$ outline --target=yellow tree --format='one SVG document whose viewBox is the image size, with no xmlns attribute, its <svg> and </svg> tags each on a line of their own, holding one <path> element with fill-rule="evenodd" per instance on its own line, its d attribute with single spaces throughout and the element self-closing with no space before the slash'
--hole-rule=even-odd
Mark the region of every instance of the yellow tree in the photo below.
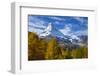
<svg viewBox="0 0 100 76">
<path fill-rule="evenodd" d="M 47 48 L 46 54 L 45 55 L 45 59 L 62 59 L 66 58 L 67 53 L 65 48 L 61 47 L 55 38 L 52 38 L 49 42 Z"/>
<path fill-rule="evenodd" d="M 45 59 L 59 59 L 59 55 L 61 54 L 60 48 L 58 44 L 56 39 L 54 38 L 52 38 L 48 43 L 47 49 L 45 55 Z"/>
<path fill-rule="evenodd" d="M 83 47 L 82 53 L 83 53 L 82 57 L 84 58 L 88 58 L 88 48 L 87 47 Z"/>
<path fill-rule="evenodd" d="M 52 38 L 48 43 L 47 49 L 45 55 L 45 59 L 54 59 L 54 55 L 55 47 L 57 43 L 55 38 Z"/>
<path fill-rule="evenodd" d="M 38 37 L 35 33 L 31 32 L 29 32 L 28 35 L 28 59 L 30 60 L 37 59 L 38 55 L 38 45 L 39 41 Z"/>
<path fill-rule="evenodd" d="M 74 49 L 72 50 L 71 55 L 73 58 L 87 58 L 88 56 L 88 51 L 87 47 L 80 47 L 76 49 Z"/>
<path fill-rule="evenodd" d="M 59 55 L 59 59 L 65 59 L 68 54 L 67 50 L 65 49 L 67 48 L 61 47 L 61 51 L 60 49 L 61 53 Z"/>
</svg>

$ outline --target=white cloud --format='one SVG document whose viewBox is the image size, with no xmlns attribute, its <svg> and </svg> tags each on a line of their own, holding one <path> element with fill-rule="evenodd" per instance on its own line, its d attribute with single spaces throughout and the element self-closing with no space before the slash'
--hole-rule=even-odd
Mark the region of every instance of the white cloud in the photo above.
<svg viewBox="0 0 100 76">
<path fill-rule="evenodd" d="M 29 22 L 29 26 L 34 27 L 41 28 L 45 28 L 47 27 L 42 24 L 38 22 L 34 22 L 33 24 L 33 22 Z"/>
<path fill-rule="evenodd" d="M 39 23 L 44 24 L 44 21 L 34 16 L 30 16 L 29 19 L 30 21 L 39 22 Z"/>
<path fill-rule="evenodd" d="M 80 17 L 73 17 L 73 18 L 82 23 L 84 22 L 84 19 Z"/>
<path fill-rule="evenodd" d="M 45 23 L 46 22 L 36 17 L 30 17 L 29 20 L 29 25 L 33 26 L 42 27 L 46 27 L 44 25 Z"/>
<path fill-rule="evenodd" d="M 42 31 L 43 33 L 43 30 L 47 27 L 43 25 L 45 24 L 45 22 L 35 17 L 31 17 L 29 22 L 28 25 L 28 29 L 30 32 L 34 32 L 38 34 L 39 35 Z"/>
<path fill-rule="evenodd" d="M 65 19 L 64 18 L 56 17 L 48 17 L 54 20 L 65 21 Z"/>
<path fill-rule="evenodd" d="M 77 35 L 88 35 L 88 31 L 86 30 L 81 30 L 83 31 L 78 31 L 74 33 Z"/>
<path fill-rule="evenodd" d="M 55 24 L 60 24 L 60 22 L 59 21 L 55 21 Z"/>
<path fill-rule="evenodd" d="M 27 31 L 34 32 L 38 35 L 43 32 L 43 30 L 34 28 L 35 27 L 28 27 L 29 30 Z"/>
<path fill-rule="evenodd" d="M 30 22 L 28 24 L 28 29 L 30 32 L 34 32 L 39 35 L 42 31 L 43 33 L 43 30 L 47 27 L 43 25 L 46 23 L 45 22 L 35 17 L 32 17 Z"/>
</svg>

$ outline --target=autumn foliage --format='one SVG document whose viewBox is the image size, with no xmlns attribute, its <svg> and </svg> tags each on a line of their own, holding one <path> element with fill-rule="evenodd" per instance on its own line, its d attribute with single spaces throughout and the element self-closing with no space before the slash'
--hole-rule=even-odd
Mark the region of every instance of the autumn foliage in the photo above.
<svg viewBox="0 0 100 76">
<path fill-rule="evenodd" d="M 68 48 L 70 47 L 65 48 L 67 47 L 60 46 L 57 40 L 55 39 L 57 38 L 51 38 L 49 41 L 42 38 L 39 38 L 37 34 L 36 36 L 36 34 L 32 32 L 28 32 L 28 60 L 46 60 L 61 59 L 69 59 L 84 58 L 88 58 L 88 51 L 87 47 L 81 47 L 69 50 Z"/>
</svg>

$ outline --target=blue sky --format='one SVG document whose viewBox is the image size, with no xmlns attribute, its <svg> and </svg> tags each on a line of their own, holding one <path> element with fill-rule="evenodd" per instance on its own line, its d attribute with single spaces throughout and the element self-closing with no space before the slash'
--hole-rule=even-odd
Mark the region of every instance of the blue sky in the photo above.
<svg viewBox="0 0 100 76">
<path fill-rule="evenodd" d="M 85 34 L 87 34 L 88 28 L 88 17 L 73 16 L 52 16 L 48 15 L 50 16 L 42 15 L 29 15 L 28 17 L 28 21 L 29 31 L 38 32 L 38 31 L 41 32 L 47 27 L 49 23 L 53 23 L 51 24 L 57 29 L 62 31 L 63 32 L 67 31 L 67 33 L 73 33 L 80 34 L 78 33 L 82 34 L 80 33 Z M 36 29 L 40 28 L 39 29 L 39 30 Z"/>
</svg>

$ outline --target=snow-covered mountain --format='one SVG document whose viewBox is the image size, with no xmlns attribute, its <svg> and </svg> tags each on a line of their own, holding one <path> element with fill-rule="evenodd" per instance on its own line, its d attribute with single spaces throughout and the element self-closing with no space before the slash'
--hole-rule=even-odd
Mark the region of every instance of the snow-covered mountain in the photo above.
<svg viewBox="0 0 100 76">
<path fill-rule="evenodd" d="M 80 41 L 80 38 L 70 30 L 72 29 L 66 25 L 65 26 L 63 29 L 60 29 L 60 33 L 61 31 L 65 36 L 69 36 L 70 38 L 71 43 L 73 39 L 75 39 Z"/>
<path fill-rule="evenodd" d="M 79 42 L 85 39 L 86 38 L 82 39 L 81 36 L 83 37 L 83 35 L 77 36 L 80 34 L 74 33 L 70 30 L 72 29 L 66 25 L 65 26 L 63 29 L 58 29 L 53 25 L 51 24 L 53 23 L 48 23 L 47 27 L 42 25 L 40 26 L 34 25 L 30 25 L 29 27 L 30 31 L 29 29 L 30 32 L 34 32 L 41 38 L 48 38 L 52 37 L 50 38 L 54 37 L 58 39 L 56 40 L 62 41 L 62 40 L 66 42 L 70 41 L 71 42 Z"/>
<path fill-rule="evenodd" d="M 44 37 L 50 35 L 52 30 L 52 26 L 50 22 L 47 27 L 48 28 L 45 28 L 43 32 L 39 34 L 40 37 Z"/>
<path fill-rule="evenodd" d="M 64 38 L 66 36 L 62 33 L 51 24 L 53 23 L 49 23 L 46 29 L 43 29 L 45 30 L 41 33 L 40 33 L 39 37 L 45 37 L 50 35 L 56 37 Z"/>
<path fill-rule="evenodd" d="M 52 24 L 53 23 L 49 23 L 47 27 L 45 28 L 43 32 L 39 34 L 39 37 L 45 38 L 43 37 L 51 36 L 55 37 L 59 39 L 59 38 L 62 39 L 60 38 L 64 39 L 68 39 L 67 40 L 69 39 L 72 43 L 73 40 L 76 40 L 81 41 L 79 37 L 71 32 L 70 28 L 65 25 L 65 27 L 64 28 L 59 30 L 55 28 Z"/>
</svg>

